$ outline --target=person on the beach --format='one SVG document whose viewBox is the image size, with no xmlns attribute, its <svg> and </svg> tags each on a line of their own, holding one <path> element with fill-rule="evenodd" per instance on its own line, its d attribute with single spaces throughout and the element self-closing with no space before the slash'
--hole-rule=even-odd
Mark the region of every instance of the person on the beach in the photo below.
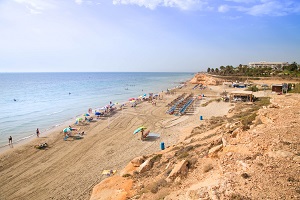
<svg viewBox="0 0 300 200">
<path fill-rule="evenodd" d="M 71 131 L 76 130 L 78 129 L 74 128 L 72 128 L 69 124 L 69 128 Z"/>
<path fill-rule="evenodd" d="M 37 137 L 39 137 L 40 133 L 38 127 L 36 131 Z"/>
<path fill-rule="evenodd" d="M 144 129 L 141 129 L 141 139 L 142 141 L 145 140 L 148 135 L 149 135 L 150 131 L 149 129 L 148 131 L 144 133 Z"/>
<path fill-rule="evenodd" d="M 144 129 L 141 129 L 141 140 L 144 140 L 144 136 L 143 138 L 144 133 Z"/>
<path fill-rule="evenodd" d="M 12 136 L 11 136 L 7 139 L 9 140 L 9 144 L 12 144 Z"/>
</svg>

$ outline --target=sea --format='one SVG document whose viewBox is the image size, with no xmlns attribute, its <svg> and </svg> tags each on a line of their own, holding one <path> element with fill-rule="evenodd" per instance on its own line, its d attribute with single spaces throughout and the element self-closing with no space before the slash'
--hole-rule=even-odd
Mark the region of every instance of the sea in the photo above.
<svg viewBox="0 0 300 200">
<path fill-rule="evenodd" d="M 111 102 L 115 104 L 127 102 L 128 99 L 151 93 L 158 93 L 178 86 L 184 82 L 191 79 L 194 75 L 193 73 L 145 72 L 66 72 L 62 73 L 0 73 L 0 148 L 5 148 L 8 144 L 8 137 L 12 136 L 14 144 L 18 143 L 31 138 L 36 137 L 36 129 L 39 128 L 41 135 L 54 129 L 69 121 L 75 121 L 76 117 L 81 116 L 88 112 L 88 108 L 97 109 L 107 105 Z"/>
</svg>

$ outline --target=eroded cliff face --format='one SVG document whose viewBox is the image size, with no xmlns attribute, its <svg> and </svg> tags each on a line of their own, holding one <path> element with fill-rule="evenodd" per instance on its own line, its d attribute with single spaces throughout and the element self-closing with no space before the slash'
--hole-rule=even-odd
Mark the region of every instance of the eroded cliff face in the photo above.
<svg viewBox="0 0 300 200">
<path fill-rule="evenodd" d="M 207 119 L 203 125 L 194 128 L 190 135 L 183 142 L 152 155 L 147 155 L 133 159 L 117 178 L 109 178 L 111 190 L 106 187 L 105 192 L 118 199 L 163 199 L 167 200 L 222 199 L 300 199 L 300 193 L 300 108 L 300 94 L 273 96 L 270 105 L 263 106 L 253 114 L 254 109 L 258 106 L 255 102 L 251 104 L 243 103 L 237 105 L 230 112 L 227 117 Z M 95 190 L 91 199 L 103 199 L 100 194 L 102 188 L 96 185 L 99 189 Z M 245 120 L 251 116 L 250 122 Z M 249 111 L 249 115 L 243 114 Z"/>
<path fill-rule="evenodd" d="M 190 83 L 195 84 L 211 85 L 217 85 L 217 81 L 216 79 L 211 77 L 211 76 L 201 73 L 198 74 L 197 74 L 191 79 Z"/>
</svg>

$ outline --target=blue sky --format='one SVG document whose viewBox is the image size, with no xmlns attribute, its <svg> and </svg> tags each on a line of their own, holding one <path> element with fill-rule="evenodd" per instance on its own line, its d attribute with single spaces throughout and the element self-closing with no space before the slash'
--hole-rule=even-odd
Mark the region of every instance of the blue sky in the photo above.
<svg viewBox="0 0 300 200">
<path fill-rule="evenodd" d="M 0 72 L 10 72 L 95 71 L 147 71 L 195 72 L 225 65 L 231 65 L 235 66 L 255 61 L 300 62 L 300 1 L 294 0 L 134 0 L 0 0 Z"/>
</svg>

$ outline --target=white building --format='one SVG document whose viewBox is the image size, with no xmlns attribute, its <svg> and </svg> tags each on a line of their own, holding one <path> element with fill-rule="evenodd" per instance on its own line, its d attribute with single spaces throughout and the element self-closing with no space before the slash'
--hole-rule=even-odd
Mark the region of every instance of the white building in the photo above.
<svg viewBox="0 0 300 200">
<path fill-rule="evenodd" d="M 290 64 L 287 62 L 270 62 L 263 61 L 259 62 L 251 62 L 249 63 L 249 67 L 256 68 L 262 67 L 263 68 L 271 67 L 273 69 L 278 70 L 282 70 L 284 66 L 288 66 Z"/>
</svg>

